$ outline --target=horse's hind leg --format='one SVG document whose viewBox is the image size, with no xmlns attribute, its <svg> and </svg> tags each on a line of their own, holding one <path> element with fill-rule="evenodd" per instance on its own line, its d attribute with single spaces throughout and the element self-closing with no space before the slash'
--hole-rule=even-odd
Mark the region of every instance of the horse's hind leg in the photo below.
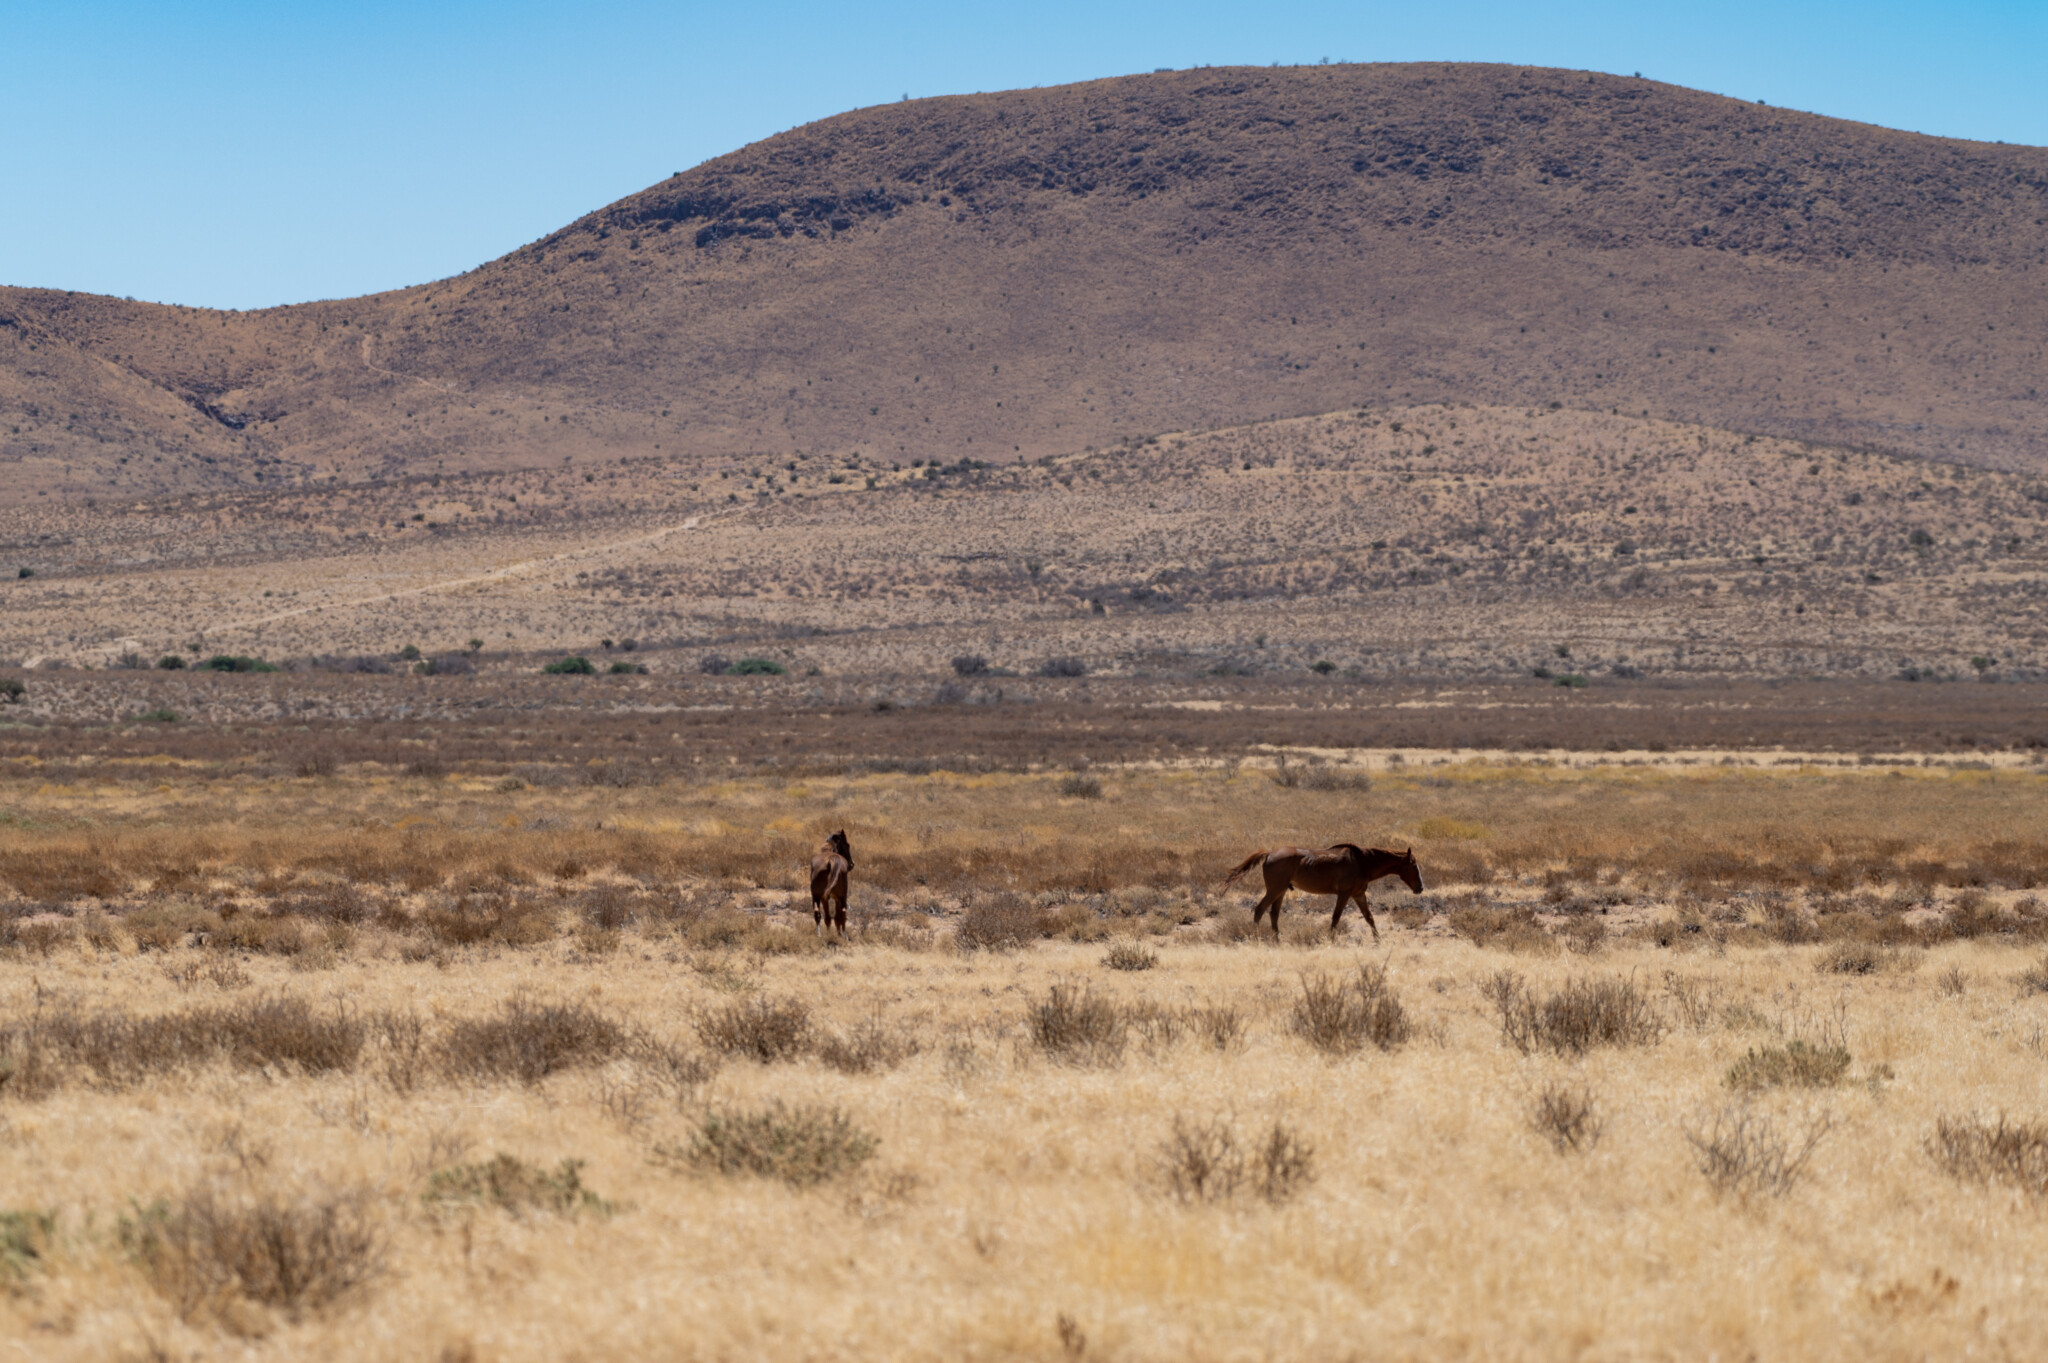
<svg viewBox="0 0 2048 1363">
<path fill-rule="evenodd" d="M 1371 930 L 1374 942 L 1378 943 L 1379 935 L 1375 919 L 1370 907 L 1368 893 L 1362 892 L 1357 895 L 1357 901 L 1359 909 Z"/>
<path fill-rule="evenodd" d="M 835 926 L 840 936 L 845 937 L 847 917 L 846 908 L 847 898 L 843 890 L 836 898 L 832 906 L 835 914 Z"/>
<path fill-rule="evenodd" d="M 1331 930 L 1334 935 L 1338 931 L 1345 908 L 1348 896 L 1343 892 L 1339 892 L 1336 896 L 1335 906 L 1331 922 Z"/>
</svg>

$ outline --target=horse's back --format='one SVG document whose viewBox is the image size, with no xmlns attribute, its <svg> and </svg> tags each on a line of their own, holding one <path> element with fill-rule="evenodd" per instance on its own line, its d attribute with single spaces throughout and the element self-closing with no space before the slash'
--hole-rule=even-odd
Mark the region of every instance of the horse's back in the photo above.
<svg viewBox="0 0 2048 1363">
<path fill-rule="evenodd" d="M 821 853 L 811 859 L 811 891 L 814 902 L 835 893 L 844 893 L 850 870 L 850 865 L 846 858 L 838 855 Z"/>
</svg>

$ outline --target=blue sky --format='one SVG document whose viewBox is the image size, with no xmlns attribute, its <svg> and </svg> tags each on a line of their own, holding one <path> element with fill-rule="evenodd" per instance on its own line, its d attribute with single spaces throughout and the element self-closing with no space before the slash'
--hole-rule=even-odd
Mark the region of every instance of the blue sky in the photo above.
<svg viewBox="0 0 2048 1363">
<path fill-rule="evenodd" d="M 1500 0 L 1435 3 L 1265 4 L 859 4 L 443 3 L 0 3 L 0 281 L 224 307 L 252 307 L 403 286 L 465 270 L 677 170 L 816 117 L 899 98 L 1050 84 L 1170 67 L 1334 61 L 1485 60 L 1623 72 L 1829 115 L 1947 136 L 2048 145 L 2048 0 L 1543 4 Z"/>
</svg>

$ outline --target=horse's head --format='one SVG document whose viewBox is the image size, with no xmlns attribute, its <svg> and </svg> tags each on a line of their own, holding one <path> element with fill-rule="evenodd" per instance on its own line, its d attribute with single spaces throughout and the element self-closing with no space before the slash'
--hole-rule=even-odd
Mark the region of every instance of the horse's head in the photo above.
<svg viewBox="0 0 2048 1363">
<path fill-rule="evenodd" d="M 1411 847 L 1396 855 L 1392 873 L 1399 877 L 1412 892 L 1419 895 L 1424 892 L 1424 884 Z"/>
<path fill-rule="evenodd" d="M 852 863 L 850 848 L 845 831 L 841 830 L 830 834 L 826 841 L 836 854 L 847 860 L 850 867 Z"/>
</svg>

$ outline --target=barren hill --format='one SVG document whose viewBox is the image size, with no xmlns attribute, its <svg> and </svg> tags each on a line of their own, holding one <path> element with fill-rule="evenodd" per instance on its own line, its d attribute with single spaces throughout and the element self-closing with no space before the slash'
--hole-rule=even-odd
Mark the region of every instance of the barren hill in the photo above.
<svg viewBox="0 0 2048 1363">
<path fill-rule="evenodd" d="M 1450 399 L 1605 411 L 2027 471 L 2048 469 L 2043 346 L 2048 330 L 2048 150 L 1941 140 L 1770 108 L 1637 79 L 1511 66 L 1429 65 L 1197 70 L 870 108 L 797 129 L 679 174 L 461 277 L 374 297 L 232 314 L 43 291 L 0 289 L 0 496 L 171 492 L 198 487 L 543 465 L 626 456 L 806 455 L 881 463 L 1062 453 L 1154 431 L 1199 429 L 1353 407 Z"/>
</svg>

